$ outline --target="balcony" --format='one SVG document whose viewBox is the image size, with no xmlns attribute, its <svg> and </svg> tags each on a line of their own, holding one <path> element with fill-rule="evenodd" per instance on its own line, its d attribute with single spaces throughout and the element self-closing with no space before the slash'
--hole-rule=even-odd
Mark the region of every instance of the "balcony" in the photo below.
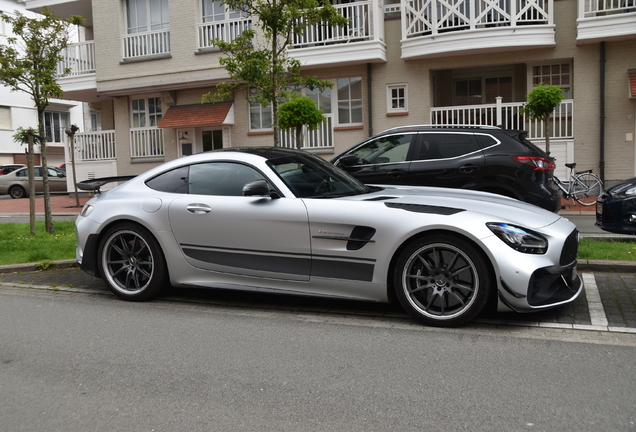
<svg viewBox="0 0 636 432">
<path fill-rule="evenodd" d="M 164 142 L 163 129 L 156 127 L 143 127 L 141 128 L 131 128 L 130 131 L 131 158 L 136 159 L 139 161 L 163 161 L 164 153 Z"/>
<path fill-rule="evenodd" d="M 198 24 L 198 49 L 201 51 L 218 49 L 210 42 L 215 39 L 220 39 L 226 42 L 230 42 L 243 33 L 243 31 L 252 29 L 252 20 L 249 18 L 240 18 L 230 20 L 205 23 Z"/>
<path fill-rule="evenodd" d="M 582 44 L 593 43 L 603 41 L 616 41 L 636 38 L 636 0 L 578 0 L 577 39 L 577 44 Z"/>
<path fill-rule="evenodd" d="M 114 160 L 116 157 L 115 147 L 115 130 L 109 130 L 107 131 L 102 131 L 78 133 L 75 136 L 75 160 L 80 162 Z"/>
<path fill-rule="evenodd" d="M 332 153 L 334 146 L 334 137 L 333 118 L 332 114 L 324 114 L 326 121 L 320 124 L 317 130 L 309 130 L 307 126 L 304 126 L 302 130 L 303 143 L 302 150 L 313 150 L 318 153 L 322 150 L 326 150 Z M 287 129 L 285 130 L 281 130 L 281 147 L 290 148 L 296 148 L 296 131 L 292 129 Z"/>
<path fill-rule="evenodd" d="M 68 99 L 79 100 L 90 102 L 97 101 L 96 88 L 96 78 L 95 45 L 94 41 L 86 41 L 84 42 L 70 44 L 67 48 L 61 52 L 62 60 L 58 63 L 57 72 L 60 77 L 58 81 L 65 94 L 64 97 Z M 67 72 L 66 76 L 60 76 Z"/>
<path fill-rule="evenodd" d="M 386 62 L 386 46 L 384 40 L 384 8 L 380 0 L 371 0 L 338 5 L 334 5 L 339 14 L 349 19 L 349 23 L 343 27 L 331 26 L 319 23 L 307 26 L 304 34 L 295 36 L 289 53 L 291 57 L 300 61 L 303 66 L 321 66 Z"/>
<path fill-rule="evenodd" d="M 123 57 L 124 61 L 136 60 L 142 58 L 147 59 L 147 57 L 162 58 L 166 58 L 170 57 L 170 30 L 155 31 L 125 35 L 122 40 L 123 42 Z"/>
<path fill-rule="evenodd" d="M 402 0 L 402 58 L 407 59 L 456 55 L 468 52 L 472 54 L 490 52 L 497 52 L 555 46 L 555 33 L 553 0 L 459 0 L 455 2 L 448 2 L 444 0 Z"/>
<path fill-rule="evenodd" d="M 521 102 L 503 103 L 499 97 L 497 103 L 468 106 L 435 107 L 430 110 L 430 124 L 486 125 L 501 125 L 504 129 L 521 130 L 528 131 L 528 139 L 541 141 L 545 139 L 543 132 L 543 120 L 532 120 L 520 114 L 519 109 L 525 104 Z M 573 139 L 573 99 L 566 99 L 554 111 L 550 119 L 550 139 Z"/>
</svg>

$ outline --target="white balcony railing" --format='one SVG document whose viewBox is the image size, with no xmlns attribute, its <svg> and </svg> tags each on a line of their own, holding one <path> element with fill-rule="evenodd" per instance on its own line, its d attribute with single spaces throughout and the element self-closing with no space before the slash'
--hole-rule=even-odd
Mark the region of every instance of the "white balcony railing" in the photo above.
<svg viewBox="0 0 636 432">
<path fill-rule="evenodd" d="M 161 157 L 164 155 L 164 142 L 163 129 L 156 127 L 147 127 L 143 128 L 136 128 L 130 129 L 131 158 L 138 158 Z"/>
<path fill-rule="evenodd" d="M 57 75 L 63 75 L 66 69 L 70 69 L 68 76 L 75 76 L 93 74 L 95 73 L 95 45 L 94 41 L 87 41 L 83 42 L 70 44 L 61 54 L 62 59 L 58 64 Z"/>
<path fill-rule="evenodd" d="M 167 54 L 170 53 L 170 30 L 152 31 L 151 32 L 125 35 L 123 38 L 123 55 L 124 59 L 129 59 L 139 57 Z"/>
<path fill-rule="evenodd" d="M 527 130 L 529 139 L 543 139 L 543 120 L 531 120 L 520 114 L 519 110 L 525 103 L 502 103 L 498 97 L 498 103 L 467 106 L 436 107 L 431 109 L 430 115 L 431 124 L 491 125 L 501 125 L 504 129 Z M 561 105 L 555 109 L 550 119 L 551 137 L 559 139 L 573 138 L 573 99 L 568 99 L 563 101 Z"/>
<path fill-rule="evenodd" d="M 92 161 L 113 160 L 116 158 L 115 133 L 114 129 L 106 131 L 102 131 L 78 133 L 75 136 L 75 155 L 77 161 Z"/>
<path fill-rule="evenodd" d="M 513 27 L 525 25 L 553 25 L 553 0 L 461 0 L 450 2 L 443 0 L 402 0 L 402 19 L 406 37 L 433 36 L 442 33 L 448 32 L 498 27 Z"/>
<path fill-rule="evenodd" d="M 294 35 L 293 48 L 301 48 L 311 46 L 338 43 L 343 43 L 377 39 L 380 34 L 379 30 L 372 24 L 374 21 L 373 16 L 379 12 L 374 10 L 374 1 L 360 1 L 362 2 L 349 3 L 342 5 L 334 5 L 339 14 L 349 19 L 349 23 L 342 27 L 330 26 L 320 23 L 307 26 L 303 35 Z M 383 8 L 381 8 L 380 13 L 383 19 Z"/>
<path fill-rule="evenodd" d="M 636 12 L 636 0 L 579 0 L 579 13 L 582 14 L 582 18 L 587 18 L 632 12 Z"/>
<path fill-rule="evenodd" d="M 333 131 L 333 119 L 331 114 L 325 114 L 326 121 L 322 123 L 318 129 L 311 131 L 306 127 L 303 128 L 303 144 L 302 149 L 307 150 L 311 149 L 332 148 L 334 144 Z M 296 131 L 291 129 L 281 130 L 281 147 L 292 148 L 296 148 Z"/>
<path fill-rule="evenodd" d="M 252 29 L 252 22 L 251 18 L 241 18 L 224 21 L 220 21 L 207 23 L 202 23 L 198 24 L 198 48 L 201 49 L 213 48 L 211 41 L 215 39 L 220 39 L 226 42 L 230 42 L 243 33 L 243 31 Z"/>
</svg>

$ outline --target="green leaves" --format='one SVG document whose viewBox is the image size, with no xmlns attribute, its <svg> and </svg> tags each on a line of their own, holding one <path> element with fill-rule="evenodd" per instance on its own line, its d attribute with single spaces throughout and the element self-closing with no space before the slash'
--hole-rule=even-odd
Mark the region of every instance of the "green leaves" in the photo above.
<svg viewBox="0 0 636 432">
<path fill-rule="evenodd" d="M 520 109 L 520 113 L 534 119 L 545 119 L 550 116 L 554 109 L 559 106 L 564 98 L 563 91 L 561 88 L 551 85 L 540 83 L 527 95 L 527 103 Z"/>
</svg>

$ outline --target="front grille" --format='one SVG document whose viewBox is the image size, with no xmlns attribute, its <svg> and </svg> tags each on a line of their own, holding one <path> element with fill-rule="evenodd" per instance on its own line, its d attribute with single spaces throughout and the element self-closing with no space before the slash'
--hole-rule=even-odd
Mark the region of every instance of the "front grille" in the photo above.
<svg viewBox="0 0 636 432">
<path fill-rule="evenodd" d="M 579 234 L 576 228 L 567 238 L 563 246 L 560 257 L 560 262 L 559 262 L 561 266 L 566 266 L 572 263 L 576 260 L 578 254 Z"/>
<path fill-rule="evenodd" d="M 599 214 L 597 213 L 597 222 L 598 222 L 604 225 L 607 224 L 616 224 L 619 222 L 618 221 L 612 213 L 607 206 L 603 206 L 602 211 L 600 215 L 601 220 L 598 220 L 599 218 Z"/>
</svg>

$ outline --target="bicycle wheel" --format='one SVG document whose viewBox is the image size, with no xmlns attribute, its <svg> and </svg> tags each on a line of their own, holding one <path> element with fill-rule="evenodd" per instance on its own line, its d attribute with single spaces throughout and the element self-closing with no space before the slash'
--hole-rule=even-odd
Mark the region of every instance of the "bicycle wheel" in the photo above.
<svg viewBox="0 0 636 432">
<path fill-rule="evenodd" d="M 586 206 L 594 205 L 598 196 L 603 192 L 603 187 L 601 179 L 595 174 L 587 172 L 574 176 L 571 194 L 574 200 L 580 204 Z"/>
</svg>

